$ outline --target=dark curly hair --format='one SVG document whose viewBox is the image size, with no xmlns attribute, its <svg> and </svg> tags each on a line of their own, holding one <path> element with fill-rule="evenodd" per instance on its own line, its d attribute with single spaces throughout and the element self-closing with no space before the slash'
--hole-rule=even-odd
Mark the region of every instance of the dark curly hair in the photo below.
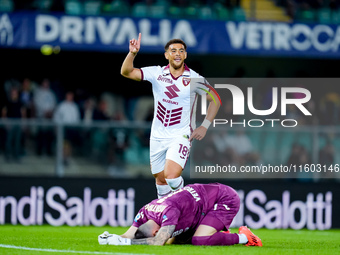
<svg viewBox="0 0 340 255">
<path fill-rule="evenodd" d="M 183 45 L 185 50 L 187 49 L 187 47 L 184 41 L 180 39 L 170 39 L 172 40 L 168 41 L 164 48 L 166 52 L 168 50 L 169 46 L 173 44 L 178 44 L 176 43 L 181 44 Z"/>
</svg>

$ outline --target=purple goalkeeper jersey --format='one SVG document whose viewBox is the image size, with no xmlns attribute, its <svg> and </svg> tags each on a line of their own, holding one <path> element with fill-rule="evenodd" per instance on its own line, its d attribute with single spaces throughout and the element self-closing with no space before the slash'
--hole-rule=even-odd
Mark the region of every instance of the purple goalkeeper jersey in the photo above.
<svg viewBox="0 0 340 255">
<path fill-rule="evenodd" d="M 163 227 L 169 225 L 177 225 L 172 236 L 173 237 L 179 235 L 189 230 L 196 230 L 204 216 L 210 211 L 214 209 L 214 206 L 218 201 L 221 196 L 220 188 L 223 187 L 223 198 L 230 196 L 231 201 L 237 194 L 235 190 L 225 185 L 216 183 L 217 184 L 196 184 L 188 185 L 181 189 L 162 198 L 154 200 L 141 208 L 136 216 L 132 225 L 138 227 L 150 220 L 155 221 L 159 226 Z"/>
</svg>

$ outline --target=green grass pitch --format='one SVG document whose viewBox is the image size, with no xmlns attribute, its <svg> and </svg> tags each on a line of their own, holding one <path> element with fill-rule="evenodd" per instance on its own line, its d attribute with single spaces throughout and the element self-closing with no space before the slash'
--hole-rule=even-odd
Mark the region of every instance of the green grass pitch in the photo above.
<svg viewBox="0 0 340 255">
<path fill-rule="evenodd" d="M 270 230 L 264 229 L 252 230 L 262 239 L 263 247 L 246 247 L 242 245 L 209 247 L 186 245 L 168 245 L 160 247 L 143 245 L 127 246 L 100 246 L 97 241 L 97 236 L 106 230 L 111 233 L 122 234 L 127 228 L 113 228 L 108 226 L 102 227 L 73 227 L 65 226 L 59 227 L 45 226 L 20 226 L 4 225 L 0 227 L 0 255 L 15 255 L 66 254 L 80 254 L 127 255 L 152 254 L 177 255 L 181 254 L 190 255 L 202 254 L 207 255 L 220 255 L 228 254 L 232 255 L 245 254 L 257 255 L 276 254 L 323 254 L 340 254 L 340 230 L 315 231 L 305 230 Z M 232 229 L 231 232 L 236 232 L 238 229 Z"/>
</svg>

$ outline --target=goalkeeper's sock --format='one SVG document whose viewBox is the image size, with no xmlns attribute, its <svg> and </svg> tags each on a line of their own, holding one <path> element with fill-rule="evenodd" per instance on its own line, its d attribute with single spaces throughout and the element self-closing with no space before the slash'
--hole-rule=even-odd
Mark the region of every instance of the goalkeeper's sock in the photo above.
<svg viewBox="0 0 340 255">
<path fill-rule="evenodd" d="M 244 234 L 238 234 L 239 238 L 239 244 L 244 244 L 248 243 L 248 239 L 246 235 Z"/>
<path fill-rule="evenodd" d="M 184 181 L 182 177 L 181 176 L 176 178 L 170 179 L 165 179 L 172 191 L 175 191 L 179 189 L 183 188 L 184 184 Z"/>
<path fill-rule="evenodd" d="M 168 186 L 170 185 L 165 184 L 167 185 L 160 185 L 156 184 L 156 186 L 158 198 L 161 198 L 171 193 L 172 191 L 170 187 Z"/>
<path fill-rule="evenodd" d="M 218 245 L 222 245 L 227 246 L 237 244 L 239 243 L 239 235 L 235 233 L 236 234 L 228 234 L 220 232 L 216 232 L 216 233 L 210 236 L 194 236 L 192 239 L 192 244 L 195 245 L 205 245 L 209 246 Z"/>
</svg>

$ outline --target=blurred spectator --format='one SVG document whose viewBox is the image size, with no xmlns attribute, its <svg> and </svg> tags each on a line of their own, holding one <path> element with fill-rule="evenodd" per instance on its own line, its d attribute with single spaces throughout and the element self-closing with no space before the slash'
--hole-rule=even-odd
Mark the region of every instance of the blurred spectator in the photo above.
<svg viewBox="0 0 340 255">
<path fill-rule="evenodd" d="M 300 153 L 302 149 L 300 145 L 296 143 L 295 142 L 292 146 L 291 151 L 291 153 L 288 159 L 287 164 L 288 165 L 299 165 L 300 163 Z"/>
<path fill-rule="evenodd" d="M 234 115 L 233 112 L 233 101 L 232 99 L 228 99 L 223 102 L 222 110 L 223 108 L 223 117 L 229 121 L 231 118 L 234 122 L 239 120 L 240 119 L 239 115 Z"/>
<path fill-rule="evenodd" d="M 39 120 L 49 120 L 53 117 L 53 112 L 56 106 L 56 97 L 54 92 L 50 88 L 50 79 L 44 79 L 41 84 L 39 88 L 35 90 L 34 97 L 34 106 L 36 110 L 36 118 Z M 52 155 L 52 151 L 53 137 L 54 136 L 52 128 L 47 126 L 39 126 L 37 132 L 36 149 L 38 155 L 42 155 L 43 151 L 46 150 L 47 155 Z"/>
<path fill-rule="evenodd" d="M 106 164 L 109 160 L 108 149 L 110 143 L 109 132 L 108 128 L 96 128 L 92 130 L 91 135 L 92 146 L 93 150 L 93 154 L 96 158 L 98 162 Z M 98 121 L 106 121 L 110 120 L 110 119 L 107 113 L 108 112 L 106 100 L 100 100 L 97 107 L 94 109 L 93 114 L 93 120 Z"/>
<path fill-rule="evenodd" d="M 233 149 L 234 144 L 234 140 L 233 135 L 230 135 L 227 129 L 225 130 L 220 130 L 212 134 L 212 139 L 214 143 L 214 148 L 216 148 L 217 154 L 215 155 L 217 159 L 220 163 L 222 165 L 226 165 L 230 164 L 233 165 L 237 164 L 235 156 L 236 156 L 235 152 Z"/>
<path fill-rule="evenodd" d="M 126 163 L 124 158 L 125 152 L 129 145 L 127 130 L 125 129 L 115 129 L 110 132 L 110 139 L 109 158 L 110 164 L 111 162 L 110 173 L 112 175 L 120 175 L 124 173 L 123 171 L 125 167 L 125 163 Z M 104 93 L 101 98 L 107 103 L 107 112 L 109 113 L 111 109 L 111 119 L 117 121 L 123 121 L 127 119 L 125 114 L 124 107 L 124 98 L 120 95 L 115 95 L 111 94 L 113 100 L 113 104 L 109 105 L 109 101 L 108 101 L 110 93 Z"/>
<path fill-rule="evenodd" d="M 295 119 L 300 124 L 302 124 L 303 116 L 304 116 L 301 112 L 296 106 L 296 105 L 291 104 L 287 104 L 286 109 L 286 118 L 289 119 Z"/>
<path fill-rule="evenodd" d="M 84 106 L 85 103 L 87 99 L 88 99 L 92 96 L 89 93 L 86 88 L 82 87 L 78 87 L 77 89 L 76 87 L 74 94 L 74 98 L 76 98 L 76 99 L 75 103 L 79 106 Z"/>
<path fill-rule="evenodd" d="M 53 118 L 54 122 L 61 124 L 74 124 L 79 123 L 80 119 L 80 112 L 77 105 L 74 101 L 74 93 L 70 91 L 66 93 L 65 100 L 58 105 L 54 113 Z M 65 127 L 65 132 L 64 153 L 64 165 L 68 165 L 70 157 L 72 153 L 72 145 L 80 145 L 80 138 L 78 129 L 70 127 Z"/>
<path fill-rule="evenodd" d="M 90 97 L 91 98 L 86 99 L 84 103 L 84 105 L 81 111 L 81 118 L 85 124 L 89 124 L 93 121 L 96 109 L 96 103 L 94 98 Z"/>
<path fill-rule="evenodd" d="M 340 110 L 339 112 L 340 106 L 340 97 L 338 93 L 334 92 L 330 92 L 325 95 L 325 96 L 321 98 L 320 103 L 320 124 L 325 125 L 337 125 L 340 121 Z"/>
<path fill-rule="evenodd" d="M 143 97 L 140 97 L 135 101 L 136 103 L 134 107 L 133 116 L 133 120 L 137 121 L 148 122 L 152 122 L 153 118 L 154 111 L 154 105 L 153 98 L 151 97 L 141 96 Z M 150 138 L 150 134 L 151 130 L 149 129 L 145 129 L 147 130 L 137 130 L 137 135 L 139 138 L 143 147 L 148 147 L 149 149 Z"/>
<path fill-rule="evenodd" d="M 299 158 L 300 163 L 304 169 L 305 168 L 308 167 L 308 169 L 311 162 L 311 159 L 309 154 L 306 148 L 302 146 L 301 147 Z M 312 179 L 314 174 L 308 171 L 304 171 L 299 173 L 298 172 L 298 177 L 305 180 Z"/>
<path fill-rule="evenodd" d="M 84 151 L 85 155 L 89 151 L 88 148 L 91 148 L 90 152 L 92 154 L 88 156 L 93 156 L 98 163 L 106 165 L 108 162 L 108 148 L 110 143 L 109 132 L 108 128 L 104 127 L 97 127 L 86 130 L 84 142 L 86 146 L 82 146 L 88 150 Z M 105 101 L 101 100 L 98 104 L 98 106 L 95 105 L 95 100 L 91 98 L 85 101 L 85 105 L 84 114 L 83 112 L 84 120 L 88 123 L 94 121 L 105 121 L 109 120 L 107 113 L 107 105 Z"/>
<path fill-rule="evenodd" d="M 19 96 L 20 100 L 26 109 L 26 112 L 27 118 L 31 118 L 35 116 L 34 112 L 33 95 L 32 81 L 28 78 L 25 78 L 22 83 L 21 85 L 20 92 Z"/>
<path fill-rule="evenodd" d="M 128 138 L 128 136 L 125 129 L 121 129 L 117 128 L 119 129 L 113 129 L 111 133 L 111 144 L 109 154 L 110 152 L 110 162 L 112 166 L 110 170 L 110 174 L 121 173 L 124 169 L 125 163 L 126 163 L 124 159 L 125 152 L 129 145 Z"/>
<path fill-rule="evenodd" d="M 295 142 L 292 146 L 291 153 L 289 157 L 286 165 L 290 166 L 291 164 L 294 168 L 295 165 L 297 169 L 301 166 L 302 168 L 307 164 L 311 163 L 310 157 L 305 147 Z M 296 173 L 290 172 L 288 176 L 290 178 L 295 178 L 299 177 L 304 178 L 311 178 L 312 176 L 306 171 L 304 172 L 298 172 Z"/>
<path fill-rule="evenodd" d="M 28 78 L 25 78 L 22 82 L 19 92 L 19 98 L 26 110 L 26 118 L 34 118 L 35 116 L 35 111 L 33 101 L 33 87 L 34 83 Z M 31 136 L 31 127 L 29 126 L 24 126 L 23 130 L 23 134 L 21 137 L 21 146 L 22 154 L 25 154 L 26 142 Z"/>
<path fill-rule="evenodd" d="M 106 101 L 104 100 L 100 100 L 100 102 L 98 104 L 97 110 L 95 112 L 94 116 L 94 120 L 110 120 L 110 118 L 108 114 L 108 106 Z"/>
<path fill-rule="evenodd" d="M 85 125 L 88 125 L 92 123 L 94 119 L 94 113 L 96 109 L 96 103 L 94 98 L 90 97 L 90 98 L 86 99 L 83 106 L 81 110 L 81 118 Z M 92 138 L 93 128 L 89 127 L 90 128 L 84 128 L 81 130 L 82 134 L 82 154 L 87 157 L 91 157 L 92 155 L 92 150 L 94 149 L 92 145 Z"/>
<path fill-rule="evenodd" d="M 108 109 L 107 102 L 104 100 L 100 100 L 97 106 L 96 105 L 95 99 L 91 97 L 92 98 L 89 98 L 85 101 L 83 109 L 81 111 L 81 119 L 87 124 L 93 122 L 91 121 L 106 120 L 110 120 L 110 118 L 108 114 Z"/>
<path fill-rule="evenodd" d="M 111 119 L 116 120 L 125 120 L 127 119 L 125 114 L 124 107 L 125 100 L 124 100 L 123 96 L 115 94 L 109 92 L 105 92 L 101 94 L 100 99 L 101 101 L 105 101 L 107 106 L 106 111 L 107 116 Z"/>
<path fill-rule="evenodd" d="M 197 146 L 192 154 L 195 165 L 210 165 L 215 164 L 217 163 L 222 165 L 221 163 L 217 161 L 219 155 L 221 155 L 216 148 L 215 143 L 215 138 L 214 134 L 208 134 L 207 136 L 206 134 L 204 141 L 202 141 L 204 145 Z M 227 156 L 223 154 L 223 158 Z M 204 149 L 201 148 L 205 147 L 204 148 Z M 226 165 L 228 165 L 227 164 L 223 164 Z M 230 162 L 227 163 L 229 164 Z"/>
<path fill-rule="evenodd" d="M 335 158 L 335 149 L 331 142 L 327 142 L 327 143 L 319 152 L 319 164 L 322 166 L 326 166 L 327 170 L 329 167 L 333 167 L 334 162 Z M 328 170 L 324 177 L 327 178 L 333 177 L 333 172 Z"/>
<path fill-rule="evenodd" d="M 9 124 L 6 128 L 6 136 L 5 155 L 5 159 L 9 162 L 12 158 L 16 161 L 20 161 L 21 151 L 21 146 L 22 128 L 20 124 Z M 10 96 L 8 100 L 2 109 L 2 117 L 12 119 L 19 119 L 26 118 L 26 110 L 19 98 L 19 92 L 17 88 L 12 88 L 10 92 Z"/>
<path fill-rule="evenodd" d="M 221 130 L 213 133 L 212 137 L 217 153 L 215 157 L 219 161 L 221 165 L 227 165 L 229 164 L 237 166 L 240 165 L 246 165 L 251 164 L 256 165 L 260 162 L 260 157 L 258 153 L 254 149 L 250 139 L 245 133 L 244 130 L 239 129 L 235 134 L 231 134 L 226 130 Z"/>
<path fill-rule="evenodd" d="M 21 85 L 21 83 L 16 79 L 9 79 L 5 81 L 3 86 L 4 96 L 6 99 L 6 101 L 9 97 L 10 98 L 11 89 L 14 88 L 15 88 L 19 89 Z"/>
<path fill-rule="evenodd" d="M 56 98 L 55 93 L 51 90 L 50 85 L 50 80 L 48 79 L 44 79 L 41 84 L 39 88 L 37 88 L 34 94 L 34 106 L 36 110 L 36 115 L 37 119 L 51 119 L 53 115 L 53 112 L 56 106 Z"/>
<path fill-rule="evenodd" d="M 141 135 L 141 140 L 142 146 L 149 148 L 150 144 L 150 141 L 151 129 L 147 129 L 143 131 Z M 150 105 L 146 113 L 144 120 L 146 122 L 151 123 L 153 120 L 154 107 Z"/>
<path fill-rule="evenodd" d="M 80 120 L 80 113 L 78 107 L 74 101 L 74 93 L 70 91 L 66 93 L 65 100 L 58 105 L 55 111 L 53 116 L 53 120 L 57 123 L 64 124 L 71 124 L 78 123 Z"/>
<path fill-rule="evenodd" d="M 244 130 L 240 129 L 239 129 L 234 137 L 233 142 L 234 143 L 233 148 L 237 155 L 239 164 L 242 165 L 254 164 L 256 165 L 259 161 L 259 157 L 258 153 L 254 151 L 252 143 L 250 139 L 246 134 Z"/>
</svg>

